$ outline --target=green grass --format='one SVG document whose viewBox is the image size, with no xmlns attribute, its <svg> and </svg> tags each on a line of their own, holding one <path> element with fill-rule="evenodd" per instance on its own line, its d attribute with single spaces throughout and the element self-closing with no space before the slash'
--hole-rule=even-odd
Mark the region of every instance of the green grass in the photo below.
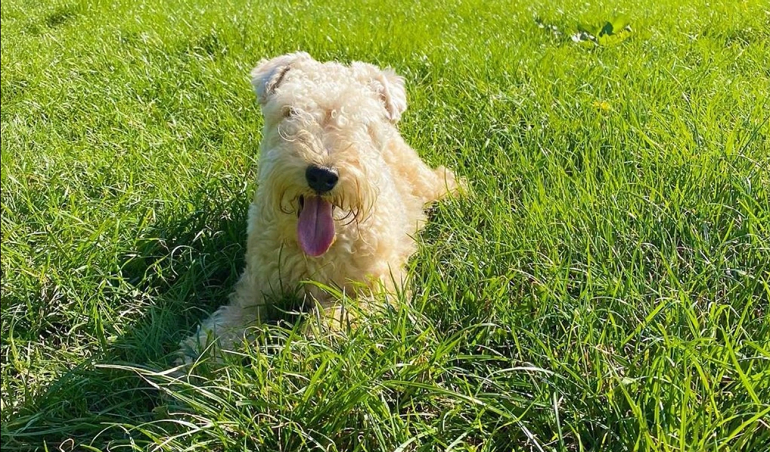
<svg viewBox="0 0 770 452">
<path fill-rule="evenodd" d="M 2 449 L 12 450 L 152 450 L 567 451 L 764 451 L 770 443 L 770 28 L 770 5 L 760 0 L 599 2 L 577 7 L 571 2 L 394 1 L 282 2 L 40 2 L 2 1 Z M 347 337 L 305 337 L 283 321 L 259 327 L 254 342 L 222 369 L 205 363 L 194 371 L 203 377 L 182 383 L 156 373 L 169 368 L 177 343 L 224 300 L 243 266 L 246 210 L 254 185 L 261 118 L 246 75 L 260 59 L 301 48 L 319 59 L 362 60 L 393 67 L 406 78 L 410 105 L 401 125 L 402 133 L 430 164 L 446 164 L 471 181 L 475 195 L 437 206 L 412 262 L 411 298 L 400 310 L 377 313 Z M 608 45 L 572 42 L 580 23 L 597 27 L 622 14 L 631 21 L 630 38 Z"/>
</svg>

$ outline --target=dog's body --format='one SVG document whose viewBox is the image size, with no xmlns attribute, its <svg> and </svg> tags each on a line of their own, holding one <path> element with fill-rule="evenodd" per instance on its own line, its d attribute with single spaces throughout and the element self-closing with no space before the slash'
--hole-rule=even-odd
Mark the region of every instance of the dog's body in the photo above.
<svg viewBox="0 0 770 452">
<path fill-rule="evenodd" d="M 459 189 L 454 174 L 443 167 L 434 170 L 428 167 L 404 141 L 395 126 L 406 106 L 406 96 L 402 79 L 390 70 L 383 71 L 372 65 L 357 62 L 348 67 L 337 63 L 319 63 L 304 53 L 294 53 L 262 62 L 252 73 L 252 82 L 264 114 L 264 128 L 259 165 L 258 188 L 249 211 L 246 267 L 230 298 L 230 302 L 207 319 L 197 333 L 182 343 L 183 350 L 198 350 L 213 338 L 218 338 L 221 347 L 228 348 L 241 337 L 246 326 L 264 316 L 263 307 L 285 293 L 309 296 L 327 310 L 333 309 L 331 296 L 319 287 L 324 285 L 338 288 L 351 297 L 360 299 L 377 290 L 393 291 L 403 283 L 405 263 L 417 248 L 413 238 L 425 223 L 425 206 Z M 306 280 L 321 283 L 302 285 Z"/>
</svg>

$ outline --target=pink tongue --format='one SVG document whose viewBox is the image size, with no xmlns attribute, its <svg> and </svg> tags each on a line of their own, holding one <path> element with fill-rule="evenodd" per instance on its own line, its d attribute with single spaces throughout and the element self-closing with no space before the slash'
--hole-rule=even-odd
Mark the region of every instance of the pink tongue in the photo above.
<svg viewBox="0 0 770 452">
<path fill-rule="evenodd" d="M 335 233 L 334 224 L 332 214 L 332 205 L 328 202 L 317 196 L 306 196 L 304 200 L 304 205 L 299 216 L 298 227 L 298 237 L 299 243 L 303 251 L 308 255 L 316 257 L 325 253 L 329 248 L 333 241 Z"/>
</svg>

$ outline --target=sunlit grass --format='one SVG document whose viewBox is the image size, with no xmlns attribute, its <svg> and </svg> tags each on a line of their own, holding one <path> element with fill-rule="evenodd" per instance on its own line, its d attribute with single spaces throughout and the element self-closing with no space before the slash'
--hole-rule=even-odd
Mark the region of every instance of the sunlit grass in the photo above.
<svg viewBox="0 0 770 452">
<path fill-rule="evenodd" d="M 583 7 L 564 2 L 339 2 L 312 4 L 217 2 L 32 2 L 2 1 L 2 447 L 12 450 L 216 450 L 555 450 L 761 451 L 770 443 L 770 124 L 770 8 L 762 1 L 592 3 Z M 201 377 L 181 382 L 167 375 L 177 343 L 223 301 L 242 269 L 246 210 L 254 187 L 261 118 L 246 75 L 260 59 L 300 49 L 321 60 L 361 60 L 392 67 L 406 78 L 410 105 L 401 124 L 402 133 L 429 163 L 449 165 L 472 183 L 474 195 L 437 205 L 411 265 L 413 283 L 399 310 L 378 312 L 348 336 L 308 337 L 287 317 L 255 329 L 254 339 L 222 368 L 203 361 L 193 372 Z M 585 23 L 596 28 L 621 16 L 629 19 L 630 35 L 597 44 L 571 39 Z"/>
</svg>

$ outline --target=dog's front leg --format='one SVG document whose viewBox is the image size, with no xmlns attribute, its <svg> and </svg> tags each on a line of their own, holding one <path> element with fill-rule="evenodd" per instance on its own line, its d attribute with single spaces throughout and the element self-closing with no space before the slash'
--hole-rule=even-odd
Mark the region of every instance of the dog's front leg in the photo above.
<svg viewBox="0 0 770 452">
<path fill-rule="evenodd" d="M 216 355 L 222 350 L 233 350 L 245 337 L 248 327 L 257 323 L 263 318 L 266 308 L 266 299 L 259 291 L 254 289 L 254 282 L 246 271 L 235 287 L 228 304 L 220 307 L 200 325 L 195 333 L 180 343 L 179 359 L 176 364 L 190 364 L 204 352 L 211 348 Z"/>
<path fill-rule="evenodd" d="M 203 353 L 210 349 L 217 353 L 223 350 L 233 350 L 237 344 L 243 340 L 247 331 L 247 327 L 253 324 L 259 319 L 262 312 L 262 306 L 243 307 L 230 304 L 221 307 L 210 316 L 200 325 L 195 333 L 180 343 L 180 358 L 177 360 L 178 364 L 190 364 Z"/>
</svg>

